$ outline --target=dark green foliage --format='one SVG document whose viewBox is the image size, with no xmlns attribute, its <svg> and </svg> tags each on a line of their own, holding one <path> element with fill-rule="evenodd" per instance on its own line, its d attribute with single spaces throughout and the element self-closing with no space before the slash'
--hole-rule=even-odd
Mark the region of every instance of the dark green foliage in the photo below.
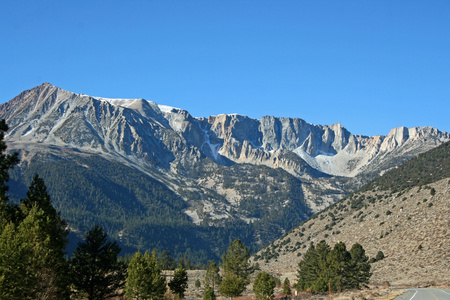
<svg viewBox="0 0 450 300">
<path fill-rule="evenodd" d="M 318 279 L 320 275 L 319 256 L 313 243 L 311 245 L 303 256 L 303 259 L 299 263 L 298 277 L 298 281 L 296 286 L 298 290 L 306 290 L 309 288 L 311 288 Z M 327 254 L 326 252 L 325 258 Z"/>
<path fill-rule="evenodd" d="M 355 243 L 350 250 L 350 253 L 353 266 L 354 267 L 353 274 L 354 277 L 350 279 L 352 281 L 351 284 L 354 287 L 360 289 L 362 284 L 367 284 L 372 274 L 370 271 L 371 267 L 369 263 L 369 258 L 366 256 L 364 248 L 358 243 Z"/>
<path fill-rule="evenodd" d="M 184 298 L 184 294 L 188 286 L 188 279 L 187 272 L 182 265 L 182 263 L 180 263 L 176 270 L 174 272 L 174 276 L 172 280 L 168 284 L 171 291 L 181 299 Z"/>
<path fill-rule="evenodd" d="M 271 275 L 265 272 L 259 272 L 254 282 L 253 286 L 253 290 L 257 299 L 273 299 L 274 295 L 274 289 L 276 285 L 275 278 Z"/>
<path fill-rule="evenodd" d="M 336 244 L 332 249 L 322 240 L 316 247 L 312 244 L 303 257 L 299 264 L 297 290 L 309 290 L 319 292 L 323 292 L 328 291 L 328 283 L 331 283 L 331 287 L 334 292 L 340 289 L 360 288 L 362 284 L 366 284 L 371 276 L 370 269 L 370 265 L 363 249 L 359 244 L 354 244 L 350 252 L 346 250 L 345 244 L 341 242 Z"/>
<path fill-rule="evenodd" d="M 159 256 L 159 262 L 162 269 L 168 270 L 172 270 L 176 268 L 176 263 L 175 259 L 172 258 L 170 254 L 170 251 L 166 250 L 163 250 Z"/>
<path fill-rule="evenodd" d="M 164 276 L 161 275 L 161 269 L 157 259 L 156 250 L 151 254 L 147 251 L 143 256 L 140 252 L 136 252 L 133 256 L 128 266 L 126 285 L 125 290 L 126 296 L 130 298 L 145 299 L 164 299 L 164 295 L 166 291 L 166 282 Z"/>
<path fill-rule="evenodd" d="M 119 289 L 123 288 L 126 272 L 126 268 L 124 264 L 118 262 L 117 257 L 121 250 L 116 241 L 112 242 L 107 239 L 107 235 L 100 226 L 96 225 L 87 233 L 85 241 L 78 244 L 77 250 L 73 253 L 73 257 L 71 261 L 71 269 L 73 284 L 73 288 L 78 296 L 85 297 L 90 300 L 114 297 L 119 295 Z"/>
<path fill-rule="evenodd" d="M 200 288 L 201 287 L 201 283 L 199 279 L 198 278 L 195 282 L 195 286 L 196 288 Z"/>
<path fill-rule="evenodd" d="M 416 186 L 422 186 L 428 184 L 450 177 L 450 168 L 447 167 L 450 165 L 450 142 L 446 142 L 435 148 L 427 152 L 423 153 L 412 159 L 387 172 L 382 176 L 372 181 L 363 187 L 362 191 L 372 190 L 376 188 L 383 190 L 391 190 L 395 192 L 409 189 Z"/>
<path fill-rule="evenodd" d="M 237 238 L 229 247 L 226 253 L 223 254 L 222 262 L 223 279 L 219 287 L 219 291 L 223 296 L 232 297 L 241 295 L 249 281 L 250 277 L 254 270 L 254 267 L 249 264 L 250 253 L 243 243 Z"/>
<path fill-rule="evenodd" d="M 4 225 L 3 223 L 14 220 L 15 210 L 14 206 L 9 205 L 8 201 L 9 199 L 6 193 L 8 191 L 8 187 L 6 184 L 9 179 L 9 172 L 19 161 L 17 153 L 9 154 L 5 154 L 7 147 L 4 138 L 5 132 L 9 129 L 4 119 L 0 120 L 0 226 Z"/>
<path fill-rule="evenodd" d="M 0 299 L 67 299 L 68 297 L 66 270 L 65 260 L 58 249 L 53 248 L 52 242 L 49 235 L 46 232 L 46 228 L 52 225 L 51 221 L 45 215 L 43 211 L 36 206 L 33 206 L 24 219 L 17 225 L 11 222 L 2 228 L 0 235 Z"/>
<path fill-rule="evenodd" d="M 282 293 L 286 296 L 290 296 L 292 293 L 290 285 L 290 282 L 288 278 L 286 277 L 283 284 L 283 288 Z"/>
<path fill-rule="evenodd" d="M 384 253 L 382 251 L 378 251 L 378 252 L 375 258 L 377 262 L 378 261 L 379 261 L 385 258 Z"/>
<path fill-rule="evenodd" d="M 436 190 L 433 188 L 431 188 L 430 191 L 430 195 L 433 196 L 436 194 Z"/>
<path fill-rule="evenodd" d="M 27 197 L 21 201 L 20 209 L 22 215 L 28 215 L 34 207 L 42 211 L 42 222 L 46 225 L 41 228 L 43 235 L 48 237 L 49 241 L 48 248 L 49 254 L 46 258 L 44 269 L 45 268 L 46 275 L 42 274 L 40 283 L 41 287 L 39 289 L 43 291 L 47 290 L 46 294 L 52 294 L 56 297 L 64 298 L 68 293 L 67 287 L 69 279 L 67 275 L 68 273 L 68 267 L 67 262 L 64 257 L 67 244 L 67 237 L 69 233 L 66 222 L 60 216 L 52 205 L 50 196 L 47 192 L 46 186 L 42 178 L 41 179 L 36 173 L 27 193 Z"/>
<path fill-rule="evenodd" d="M 207 287 L 206 288 L 204 294 L 203 300 L 215 300 L 216 298 L 214 291 L 215 290 L 211 287 L 209 286 Z"/>
</svg>

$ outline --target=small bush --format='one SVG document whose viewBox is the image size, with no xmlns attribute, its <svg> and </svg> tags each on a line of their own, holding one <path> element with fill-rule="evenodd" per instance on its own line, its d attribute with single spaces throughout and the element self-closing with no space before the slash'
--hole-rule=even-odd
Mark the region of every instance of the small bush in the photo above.
<svg viewBox="0 0 450 300">
<path fill-rule="evenodd" d="M 385 257 L 384 253 L 382 251 L 378 251 L 378 252 L 375 258 L 377 261 L 384 259 Z"/>
</svg>

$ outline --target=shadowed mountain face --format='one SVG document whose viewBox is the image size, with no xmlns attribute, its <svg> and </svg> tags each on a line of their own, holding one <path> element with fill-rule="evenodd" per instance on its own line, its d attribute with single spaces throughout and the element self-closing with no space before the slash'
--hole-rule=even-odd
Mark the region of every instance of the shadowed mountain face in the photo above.
<svg viewBox="0 0 450 300">
<path fill-rule="evenodd" d="M 33 171 L 43 175 L 55 203 L 74 230 L 83 232 L 94 223 L 104 223 L 110 234 L 132 247 L 162 246 L 147 230 L 133 231 L 143 224 L 151 224 L 157 228 L 171 224 L 173 230 L 186 229 L 192 239 L 177 238 L 185 247 L 170 249 L 176 252 L 202 248 L 201 243 L 215 230 L 221 230 L 224 236 L 213 240 L 217 254 L 230 237 L 240 237 L 256 247 L 272 240 L 313 213 L 328 206 L 370 179 L 406 160 L 449 140 L 450 135 L 433 128 L 398 128 L 391 130 L 388 136 L 354 136 L 339 124 L 325 126 L 308 124 L 304 120 L 266 116 L 258 120 L 239 115 L 222 115 L 205 118 L 193 118 L 187 111 L 158 104 L 142 99 L 108 99 L 72 93 L 46 83 L 23 93 L 0 107 L 0 117 L 6 119 L 10 129 L 6 138 L 9 149 L 21 152 L 21 166 L 13 174 L 19 197 L 22 183 L 28 184 Z M 60 189 L 63 182 L 71 181 L 73 188 Z M 122 178 L 116 173 L 119 169 L 130 176 Z M 199 247 L 189 244 L 199 240 Z M 162 198 L 167 200 L 166 204 L 158 203 Z M 141 187 L 151 181 L 145 189 Z"/>
</svg>

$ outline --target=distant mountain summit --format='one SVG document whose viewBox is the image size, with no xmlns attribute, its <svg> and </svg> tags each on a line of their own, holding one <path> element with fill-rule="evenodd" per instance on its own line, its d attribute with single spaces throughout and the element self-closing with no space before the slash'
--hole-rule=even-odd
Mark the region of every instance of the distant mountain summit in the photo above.
<svg viewBox="0 0 450 300">
<path fill-rule="evenodd" d="M 430 127 L 395 128 L 386 136 L 354 136 L 339 124 L 329 125 L 312 125 L 301 119 L 266 116 L 258 120 L 237 114 L 194 118 L 186 110 L 166 106 L 142 99 L 109 99 L 68 92 L 47 83 L 22 93 L 0 107 L 0 117 L 5 119 L 10 128 L 6 138 L 9 149 L 20 151 L 22 163 L 15 177 L 17 181 L 26 183 L 31 170 L 42 173 L 46 182 L 54 191 L 53 200 L 60 205 L 63 216 L 72 204 L 72 199 L 97 198 L 91 195 L 105 194 L 104 203 L 114 206 L 119 214 L 127 212 L 128 207 L 104 191 L 110 187 L 107 182 L 114 182 L 106 172 L 100 175 L 109 178 L 102 187 L 94 187 L 89 195 L 83 195 L 82 186 L 78 188 L 78 197 L 58 189 L 58 178 L 65 178 L 65 171 L 56 174 L 41 163 L 46 160 L 49 165 L 65 162 L 74 168 L 84 165 L 88 176 L 93 176 L 93 166 L 83 160 L 88 159 L 118 164 L 153 180 L 166 192 L 183 202 L 170 208 L 181 213 L 196 226 L 226 228 L 231 224 L 238 224 L 231 235 L 237 236 L 246 230 L 249 243 L 264 244 L 302 220 L 339 199 L 370 179 L 399 164 L 450 139 L 450 134 Z M 74 229 L 80 229 L 82 224 L 101 223 L 106 220 L 89 214 L 89 205 L 78 205 L 76 209 L 86 213 L 85 217 L 66 217 Z M 113 236 L 128 237 L 128 244 L 135 248 L 138 237 L 127 235 L 127 219 L 120 223 L 116 220 L 109 230 Z M 115 182 L 116 188 L 133 189 L 128 182 Z M 205 233 L 198 234 L 199 240 Z"/>
</svg>

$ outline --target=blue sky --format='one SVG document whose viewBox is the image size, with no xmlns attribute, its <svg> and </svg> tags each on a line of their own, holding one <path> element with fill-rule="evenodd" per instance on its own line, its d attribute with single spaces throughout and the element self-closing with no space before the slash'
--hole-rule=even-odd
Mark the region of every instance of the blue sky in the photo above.
<svg viewBox="0 0 450 300">
<path fill-rule="evenodd" d="M 112 98 L 141 98 L 185 109 L 197 117 L 236 112 L 256 119 L 266 115 L 301 118 L 312 124 L 330 125 L 339 122 L 352 133 L 367 135 L 386 134 L 394 127 L 432 126 L 450 132 L 450 0 L 348 1 L 263 1 L 195 1 L 138 1 L 24 1 L 0 0 L 0 103 L 10 100 L 22 91 L 47 82 L 73 92 Z"/>
</svg>

